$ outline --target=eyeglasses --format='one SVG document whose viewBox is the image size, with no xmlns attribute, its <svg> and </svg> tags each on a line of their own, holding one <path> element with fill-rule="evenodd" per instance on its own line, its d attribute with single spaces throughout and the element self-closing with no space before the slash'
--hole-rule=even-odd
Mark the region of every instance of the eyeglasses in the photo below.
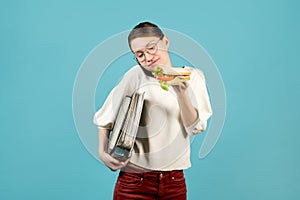
<svg viewBox="0 0 300 200">
<path fill-rule="evenodd" d="M 134 53 L 134 59 L 138 61 L 139 62 L 144 62 L 146 58 L 145 54 L 147 51 L 147 53 L 152 55 L 156 53 L 158 49 L 158 46 L 157 45 L 162 38 L 158 38 L 160 39 L 156 42 L 151 42 L 146 45 L 145 50 L 140 50 L 132 53 Z"/>
</svg>

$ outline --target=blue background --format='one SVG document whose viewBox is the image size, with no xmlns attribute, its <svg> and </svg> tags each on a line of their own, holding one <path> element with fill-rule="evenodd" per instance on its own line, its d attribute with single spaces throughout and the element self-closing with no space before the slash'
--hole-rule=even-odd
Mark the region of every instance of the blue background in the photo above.
<svg viewBox="0 0 300 200">
<path fill-rule="evenodd" d="M 298 58 L 300 41 L 299 12 L 300 6 L 297 0 L 209 1 L 184 1 L 180 2 L 150 1 L 46 1 L 13 1 L 0 2 L 1 35 L 0 40 L 0 89 L 1 93 L 0 104 L 0 136 L 0 199 L 111 199 L 117 173 L 110 172 L 106 167 L 88 153 L 79 138 L 73 121 L 72 110 L 72 91 L 77 71 L 86 56 L 96 45 L 113 35 L 131 28 L 140 21 L 150 20 L 163 27 L 179 31 L 193 38 L 207 50 L 217 65 L 223 78 L 227 95 L 227 113 L 225 125 L 220 139 L 212 152 L 204 160 L 199 160 L 197 154 L 204 135 L 200 135 L 192 145 L 192 168 L 186 171 L 189 199 L 273 199 L 300 199 L 300 136 L 298 127 L 300 94 L 299 85 L 299 62 Z"/>
</svg>

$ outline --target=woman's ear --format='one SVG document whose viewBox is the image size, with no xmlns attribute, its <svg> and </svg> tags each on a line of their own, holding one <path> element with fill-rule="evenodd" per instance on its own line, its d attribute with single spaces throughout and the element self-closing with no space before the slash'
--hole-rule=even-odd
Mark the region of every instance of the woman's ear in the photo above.
<svg viewBox="0 0 300 200">
<path fill-rule="evenodd" d="M 169 48 L 169 40 L 167 36 L 164 36 L 163 39 L 162 39 L 167 48 Z"/>
</svg>

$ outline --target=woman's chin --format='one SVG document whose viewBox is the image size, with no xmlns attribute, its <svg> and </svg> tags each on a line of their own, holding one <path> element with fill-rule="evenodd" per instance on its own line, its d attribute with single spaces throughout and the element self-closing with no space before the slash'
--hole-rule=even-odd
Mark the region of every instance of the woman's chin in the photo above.
<svg viewBox="0 0 300 200">
<path fill-rule="evenodd" d="M 143 66 L 145 69 L 152 72 L 157 65 L 151 65 L 149 66 Z"/>
</svg>

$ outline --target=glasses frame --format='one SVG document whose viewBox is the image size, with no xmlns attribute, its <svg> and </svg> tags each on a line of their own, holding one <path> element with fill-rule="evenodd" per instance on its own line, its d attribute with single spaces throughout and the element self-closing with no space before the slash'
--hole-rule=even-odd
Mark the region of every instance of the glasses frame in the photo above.
<svg viewBox="0 0 300 200">
<path fill-rule="evenodd" d="M 158 48 L 158 43 L 162 40 L 164 36 L 161 36 L 155 43 L 151 43 L 151 41 L 145 46 L 144 50 L 139 50 L 135 52 L 132 51 L 132 52 L 134 55 L 133 54 L 133 59 L 139 63 L 141 63 L 145 61 L 146 59 L 145 53 L 147 53 L 151 55 L 153 55 L 157 52 Z M 155 51 L 152 53 L 149 52 L 149 48 L 148 50 L 147 47 L 149 44 L 153 44 L 155 48 Z M 143 56 L 141 60 L 139 60 L 136 56 L 136 52 L 142 52 L 143 54 Z"/>
</svg>

